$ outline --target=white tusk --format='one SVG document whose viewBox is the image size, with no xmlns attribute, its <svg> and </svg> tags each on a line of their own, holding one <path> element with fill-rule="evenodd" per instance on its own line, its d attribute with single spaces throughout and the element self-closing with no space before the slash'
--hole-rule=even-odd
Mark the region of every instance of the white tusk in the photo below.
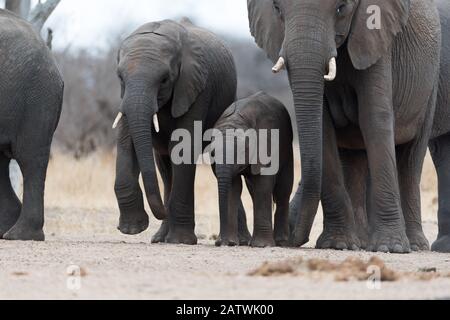
<svg viewBox="0 0 450 320">
<path fill-rule="evenodd" d="M 275 73 L 279 73 L 285 66 L 285 59 L 282 57 L 280 57 L 278 61 L 272 69 L 272 72 Z"/>
<path fill-rule="evenodd" d="M 324 76 L 324 79 L 327 81 L 333 81 L 336 79 L 337 73 L 337 67 L 336 58 L 334 57 L 330 59 L 329 64 L 329 74 Z"/>
<path fill-rule="evenodd" d="M 112 128 L 115 129 L 116 129 L 119 123 L 123 116 L 123 113 L 121 112 L 119 112 L 113 124 Z"/>
<path fill-rule="evenodd" d="M 155 131 L 158 133 L 160 132 L 160 129 L 158 116 L 156 113 L 153 117 L 153 122 Z"/>
</svg>

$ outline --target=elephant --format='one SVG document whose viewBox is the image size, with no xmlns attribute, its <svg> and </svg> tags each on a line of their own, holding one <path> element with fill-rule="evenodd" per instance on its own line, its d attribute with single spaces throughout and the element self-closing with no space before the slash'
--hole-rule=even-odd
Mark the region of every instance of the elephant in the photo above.
<svg viewBox="0 0 450 320">
<path fill-rule="evenodd" d="M 432 250 L 438 252 L 450 253 L 450 3 L 445 0 L 435 0 L 440 13 L 442 29 L 442 42 L 440 83 L 436 113 L 432 135 L 432 139 L 429 145 L 431 153 L 438 175 L 439 203 L 439 210 L 438 214 L 439 220 L 439 232 L 438 239 L 432 244 Z"/>
<path fill-rule="evenodd" d="M 64 84 L 56 63 L 45 43 L 31 25 L 14 14 L 4 10 L 0 10 L 0 68 L 1 72 L 0 91 L 0 238 L 7 240 L 30 241 L 44 241 L 44 191 L 51 146 L 54 133 L 58 125 L 62 108 Z M 9 165 L 12 159 L 16 159 L 24 176 L 23 197 L 23 204 L 18 198 L 13 189 L 9 175 Z"/>
<path fill-rule="evenodd" d="M 289 242 L 289 203 L 293 185 L 294 170 L 293 149 L 293 131 L 289 113 L 281 102 L 263 92 L 261 92 L 235 103 L 227 109 L 215 126 L 216 134 L 220 138 L 214 142 L 213 152 L 215 156 L 215 173 L 218 181 L 221 230 L 219 239 L 215 245 L 235 246 L 239 244 L 238 223 L 238 208 L 242 192 L 242 176 L 244 177 L 253 201 L 254 215 L 254 233 L 249 246 L 260 248 L 278 246 L 287 246 Z M 273 161 L 262 161 L 260 156 L 264 149 L 269 150 Z M 273 201 L 276 205 L 275 222 L 274 228 L 272 216 Z M 278 134 L 277 138 L 272 135 L 275 129 Z M 266 169 L 270 164 L 271 170 Z M 279 157 L 275 161 L 272 157 Z M 279 146 L 276 151 L 274 146 Z M 233 148 L 232 154 L 229 148 Z M 268 134 L 259 135 L 264 132 Z"/>
<path fill-rule="evenodd" d="M 327 1 L 305 0 L 248 0 L 250 28 L 257 44 L 264 49 L 275 64 L 273 71 L 287 70 L 293 94 L 302 162 L 302 180 L 291 206 L 291 242 L 295 247 L 307 244 L 320 200 L 324 208 L 324 230 L 317 244 L 317 248 L 346 249 L 358 249 L 361 245 L 358 235 L 363 233 L 354 218 L 352 197 L 345 186 L 350 185 L 357 189 L 357 181 L 345 180 L 346 168 L 365 169 L 360 162 L 360 153 L 367 154 L 367 168 L 370 179 L 368 194 L 370 226 L 366 249 L 375 252 L 408 253 L 414 248 L 422 248 L 428 244 L 421 225 L 420 198 L 415 197 L 420 191 L 420 180 L 425 156 L 431 136 L 438 93 L 441 45 L 441 29 L 439 16 L 435 3 L 430 0 L 331 0 Z"/>
<path fill-rule="evenodd" d="M 450 204 L 448 201 L 450 193 L 450 178 L 449 174 L 450 170 L 450 97 L 450 4 L 444 0 L 436 0 L 441 19 L 442 39 L 441 62 L 439 87 L 436 111 L 433 128 L 429 145 L 430 152 L 438 174 L 439 204 L 439 234 L 437 239 L 431 248 L 433 251 L 446 253 L 450 252 Z M 353 167 L 344 166 L 347 185 L 355 211 L 355 220 L 360 228 L 358 233 L 364 246 L 368 237 L 369 223 L 370 216 L 367 213 L 367 197 L 366 193 L 369 177 L 367 163 L 367 153 L 361 152 L 357 155 L 353 154 Z M 420 190 L 412 184 L 407 187 L 414 194 L 411 198 L 420 201 Z M 421 246 L 412 245 L 412 251 L 429 250 L 429 246 L 428 242 L 424 240 Z M 412 222 L 418 226 L 422 223 L 418 211 L 415 216 L 416 220 Z M 402 178 L 413 184 L 413 180 L 406 180 L 407 176 Z M 343 154 L 343 159 L 347 156 Z M 404 219 L 409 219 L 406 215 Z"/>
<path fill-rule="evenodd" d="M 115 189 L 116 196 L 120 210 L 120 221 L 118 229 L 124 234 L 135 235 L 144 232 L 149 226 L 149 218 L 145 210 L 143 196 L 139 183 L 139 176 L 142 175 L 147 201 L 154 216 L 163 222 L 158 232 L 152 239 L 153 243 L 164 243 L 194 245 L 198 242 L 195 232 L 194 197 L 194 186 L 197 160 L 206 144 L 198 150 L 192 143 L 190 163 L 173 162 L 172 153 L 177 144 L 172 138 L 173 134 L 180 130 L 187 131 L 191 138 L 195 136 L 197 122 L 201 123 L 200 133 L 212 127 L 230 104 L 235 100 L 237 85 L 236 69 L 232 55 L 226 45 L 212 33 L 194 25 L 186 18 L 179 22 L 168 20 L 144 24 L 124 40 L 119 50 L 117 72 L 122 86 L 122 102 L 119 115 L 113 126 L 119 126 Z M 164 183 L 164 203 L 163 203 L 157 178 L 156 165 Z M 242 237 L 250 238 L 245 219 L 242 219 Z M 245 212 L 240 210 L 240 215 L 245 218 Z"/>
</svg>

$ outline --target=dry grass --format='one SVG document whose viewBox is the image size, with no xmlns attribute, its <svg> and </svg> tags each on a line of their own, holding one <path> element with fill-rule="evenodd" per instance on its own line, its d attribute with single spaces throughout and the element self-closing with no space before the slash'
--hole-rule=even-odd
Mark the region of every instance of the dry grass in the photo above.
<svg viewBox="0 0 450 320">
<path fill-rule="evenodd" d="M 71 208 L 91 208 L 89 209 L 111 208 L 116 206 L 114 194 L 115 166 L 115 155 L 111 153 L 97 153 L 79 161 L 68 155 L 58 154 L 54 154 L 50 163 L 47 176 L 46 189 L 46 207 Z"/>
</svg>

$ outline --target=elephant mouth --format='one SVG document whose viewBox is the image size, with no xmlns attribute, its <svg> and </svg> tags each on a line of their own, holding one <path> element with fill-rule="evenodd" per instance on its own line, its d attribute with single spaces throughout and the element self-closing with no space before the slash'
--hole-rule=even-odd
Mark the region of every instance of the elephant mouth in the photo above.
<svg viewBox="0 0 450 320">
<path fill-rule="evenodd" d="M 156 133 L 159 133 L 160 131 L 159 118 L 157 113 L 155 113 L 153 117 L 153 126 Z M 111 128 L 115 130 L 118 126 L 120 122 L 124 116 L 123 112 L 119 112 Z"/>
<path fill-rule="evenodd" d="M 324 79 L 329 82 L 331 82 L 335 80 L 337 76 L 337 64 L 336 57 L 332 57 L 329 61 L 328 66 L 328 74 L 324 75 Z M 286 68 L 286 61 L 284 57 L 280 57 L 276 64 L 273 66 L 272 71 L 274 73 L 278 73 L 282 70 Z"/>
</svg>

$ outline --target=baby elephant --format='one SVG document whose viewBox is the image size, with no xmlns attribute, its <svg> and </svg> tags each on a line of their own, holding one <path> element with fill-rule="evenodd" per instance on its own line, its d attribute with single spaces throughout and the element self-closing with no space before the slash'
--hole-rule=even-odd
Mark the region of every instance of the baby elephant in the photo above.
<svg viewBox="0 0 450 320">
<path fill-rule="evenodd" d="M 239 244 L 238 229 L 238 208 L 242 191 L 242 176 L 244 176 L 254 204 L 254 233 L 250 245 L 254 247 L 287 246 L 289 235 L 288 223 L 289 203 L 293 185 L 293 135 L 292 126 L 289 114 L 282 103 L 264 93 L 258 93 L 246 99 L 237 102 L 227 109 L 217 123 L 213 135 L 211 149 L 211 154 L 215 163 L 214 168 L 219 187 L 221 235 L 216 245 L 235 246 Z M 272 217 L 273 201 L 276 205 L 275 222 L 275 228 L 273 228 Z"/>
</svg>

